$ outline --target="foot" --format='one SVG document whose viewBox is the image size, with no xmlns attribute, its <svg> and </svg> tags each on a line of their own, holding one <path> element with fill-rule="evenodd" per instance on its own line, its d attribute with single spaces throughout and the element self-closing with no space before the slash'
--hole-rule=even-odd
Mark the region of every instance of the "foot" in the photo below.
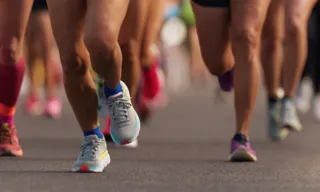
<svg viewBox="0 0 320 192">
<path fill-rule="evenodd" d="M 282 99 L 281 114 L 281 126 L 285 128 L 287 128 L 293 131 L 301 131 L 302 129 L 302 125 L 299 119 L 294 103 L 292 99 L 289 99 L 285 97 Z"/>
<path fill-rule="evenodd" d="M 23 152 L 20 146 L 19 141 L 17 135 L 16 129 L 14 125 L 10 125 L 7 123 L 3 123 L 0 128 L 0 156 L 12 156 L 21 157 L 23 156 Z"/>
<path fill-rule="evenodd" d="M 221 88 L 223 91 L 228 92 L 232 91 L 233 87 L 233 75 L 234 71 L 233 69 L 229 71 L 218 77 L 219 84 Z"/>
<path fill-rule="evenodd" d="M 148 71 L 144 71 L 143 76 L 143 95 L 142 97 L 146 105 L 150 110 L 154 108 L 162 108 L 166 106 L 167 102 L 167 98 L 163 91 L 164 83 L 164 75 L 158 67 L 158 61 L 153 64 L 153 65 Z"/>
<path fill-rule="evenodd" d="M 113 96 L 106 98 L 105 99 L 111 119 L 110 128 L 110 134 L 113 140 L 116 144 L 123 145 L 128 144 L 135 141 L 139 135 L 140 129 L 140 120 L 135 110 L 132 105 L 129 91 L 126 85 L 121 80 L 121 86 L 123 91 Z"/>
<path fill-rule="evenodd" d="M 268 126 L 269 136 L 272 140 L 277 141 L 285 139 L 288 135 L 289 132 L 288 129 L 284 128 L 280 125 L 280 102 L 277 100 L 273 101 L 269 100 L 268 103 L 268 109 L 267 113 L 268 117 Z"/>
<path fill-rule="evenodd" d="M 107 148 L 106 142 L 104 138 L 100 139 L 95 135 L 90 135 L 85 137 L 82 145 L 81 148 L 80 154 L 74 165 L 71 172 L 93 173 L 96 173 L 103 172 L 104 169 L 111 161 Z"/>
<path fill-rule="evenodd" d="M 313 92 L 312 83 L 310 79 L 306 78 L 304 78 L 301 82 L 298 89 L 297 96 L 295 102 L 296 107 L 299 112 L 304 114 L 309 112 L 309 111 L 311 107 L 311 101 L 313 96 Z"/>
<path fill-rule="evenodd" d="M 24 104 L 24 108 L 26 112 L 30 115 L 37 116 L 42 114 L 43 112 L 43 108 L 41 102 L 39 98 L 34 96 L 28 96 L 25 101 Z"/>
<path fill-rule="evenodd" d="M 111 119 L 109 115 L 107 118 L 105 127 L 102 132 L 105 138 L 107 143 L 110 142 L 112 142 L 113 141 L 111 135 L 110 136 L 110 131 Z M 131 148 L 137 148 L 138 146 L 138 140 L 136 140 L 130 143 L 125 145 L 121 145 L 121 146 Z"/>
<path fill-rule="evenodd" d="M 231 144 L 231 156 L 230 154 L 229 160 L 233 162 L 250 162 L 257 161 L 256 152 L 252 149 L 249 141 L 246 136 L 240 133 L 237 133 L 233 138 Z"/>
<path fill-rule="evenodd" d="M 61 115 L 62 107 L 62 105 L 59 99 L 55 98 L 50 98 L 52 99 L 48 99 L 46 104 L 45 113 L 48 116 L 54 119 L 59 119 Z"/>
</svg>

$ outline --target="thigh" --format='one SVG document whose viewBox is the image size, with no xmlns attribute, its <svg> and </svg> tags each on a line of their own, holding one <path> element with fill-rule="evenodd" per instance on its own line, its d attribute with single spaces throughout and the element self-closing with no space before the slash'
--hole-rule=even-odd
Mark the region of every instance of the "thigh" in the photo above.
<svg viewBox="0 0 320 192">
<path fill-rule="evenodd" d="M 229 35 L 229 8 L 214 8 L 201 6 L 194 3 L 192 3 L 193 8 L 196 20 L 196 25 L 199 38 L 199 41 L 201 48 L 202 55 L 206 63 L 212 65 L 219 62 L 210 62 L 208 61 L 224 60 L 232 57 L 231 49 L 231 45 Z"/>
<path fill-rule="evenodd" d="M 61 55 L 61 59 L 72 49 L 77 49 L 77 44 L 83 42 L 82 38 L 83 36 L 84 23 L 85 19 L 86 8 L 86 4 L 85 0 L 47 0 L 48 5 L 50 18 L 53 31 Z"/>
<path fill-rule="evenodd" d="M 16 49 L 21 47 L 23 42 L 29 15 L 30 13 L 33 0 L 8 0 L 4 1 L 0 1 L 0 43 L 2 50 L 6 50 L 10 48 Z"/>
<path fill-rule="evenodd" d="M 130 1 L 126 16 L 121 27 L 119 38 L 119 44 L 127 43 L 130 39 L 134 39 L 138 41 L 141 41 L 142 36 L 147 17 L 147 12 L 149 3 L 153 0 L 133 0 L 135 1 Z"/>
<path fill-rule="evenodd" d="M 234 0 L 236 1 L 231 1 L 231 31 L 233 35 L 234 33 L 233 37 L 238 38 L 250 38 L 250 40 L 253 40 L 253 38 L 260 39 L 260 35 L 265 21 L 269 5 L 270 5 L 271 0 L 250 0 L 240 1 Z M 245 35 L 243 37 L 239 37 L 243 35 Z"/>
<path fill-rule="evenodd" d="M 41 36 L 40 29 L 40 25 L 39 18 L 38 20 L 39 14 L 37 13 L 32 13 L 30 16 L 29 21 L 27 27 L 25 38 L 25 45 L 27 46 L 28 52 L 28 56 L 34 56 L 32 57 L 39 56 L 40 56 L 41 51 L 40 50 L 40 43 L 41 45 L 40 38 L 40 34 Z"/>
<path fill-rule="evenodd" d="M 281 38 L 283 37 L 284 27 L 284 0 L 271 0 L 271 2 L 268 10 L 267 15 L 263 28 L 262 38 L 264 39 L 264 38 L 269 40 L 270 38 L 274 39 Z"/>
<path fill-rule="evenodd" d="M 143 39 L 142 50 L 144 52 L 148 52 L 151 48 L 151 47 L 158 39 L 160 30 L 163 22 L 165 10 L 168 0 L 151 0 L 151 1 L 148 8 L 147 18 L 143 35 Z"/>
<path fill-rule="evenodd" d="M 86 26 L 85 30 L 86 36 L 93 37 L 104 37 L 108 39 L 117 40 L 119 35 L 120 29 L 127 12 L 127 10 L 130 0 L 87 0 L 87 7 Z"/>
<path fill-rule="evenodd" d="M 28 19 L 30 13 L 33 0 L 6 0 L 4 1 L 0 1 L 0 31 L 1 43 L 2 43 L 9 39 L 7 38 L 13 36 L 17 38 L 21 38 L 24 34 L 27 25 Z"/>
<path fill-rule="evenodd" d="M 311 13 L 311 12 L 317 1 L 318 0 L 285 0 L 285 21 L 286 25 L 297 25 L 301 24 L 305 26 L 307 26 L 307 22 Z"/>
</svg>

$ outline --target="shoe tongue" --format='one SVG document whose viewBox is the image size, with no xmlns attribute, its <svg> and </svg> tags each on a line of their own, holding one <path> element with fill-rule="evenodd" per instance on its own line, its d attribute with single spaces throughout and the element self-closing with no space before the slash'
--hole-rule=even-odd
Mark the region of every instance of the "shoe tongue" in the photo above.
<svg viewBox="0 0 320 192">
<path fill-rule="evenodd" d="M 249 140 L 247 138 L 244 134 L 238 133 L 234 136 L 233 140 L 234 140 L 240 143 L 244 144 Z"/>
<path fill-rule="evenodd" d="M 85 136 L 85 139 L 88 140 L 99 140 L 98 136 L 93 134 L 94 135 L 91 135 Z"/>
<path fill-rule="evenodd" d="M 120 92 L 116 94 L 108 97 L 108 100 L 113 101 L 119 98 L 122 98 L 123 97 L 123 93 L 121 92 Z"/>
</svg>

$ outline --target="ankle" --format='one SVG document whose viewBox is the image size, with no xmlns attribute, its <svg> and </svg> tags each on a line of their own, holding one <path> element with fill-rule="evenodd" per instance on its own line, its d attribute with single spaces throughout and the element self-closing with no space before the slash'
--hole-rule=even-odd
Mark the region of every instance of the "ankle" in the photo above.
<svg viewBox="0 0 320 192">
<path fill-rule="evenodd" d="M 104 137 L 100 129 L 100 126 L 96 127 L 95 129 L 88 131 L 84 131 L 83 133 L 85 137 L 88 136 L 92 135 L 96 135 L 98 138 L 102 139 Z"/>
<path fill-rule="evenodd" d="M 13 116 L 6 116 L 0 115 L 0 124 L 2 124 L 6 123 L 10 125 L 12 125 L 14 121 L 14 120 Z"/>
</svg>

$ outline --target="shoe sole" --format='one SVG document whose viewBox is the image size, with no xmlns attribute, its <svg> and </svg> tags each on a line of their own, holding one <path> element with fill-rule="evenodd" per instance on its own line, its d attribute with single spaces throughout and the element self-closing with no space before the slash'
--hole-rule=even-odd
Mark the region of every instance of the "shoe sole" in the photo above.
<svg viewBox="0 0 320 192">
<path fill-rule="evenodd" d="M 128 144 L 122 145 L 116 145 L 119 147 L 131 148 L 132 149 L 136 148 L 140 145 L 138 145 L 138 140 L 136 140 Z"/>
<path fill-rule="evenodd" d="M 43 112 L 45 113 L 43 115 L 48 118 L 51 119 L 57 120 L 61 118 L 61 114 L 57 115 L 53 115 L 47 112 Z"/>
<path fill-rule="evenodd" d="M 282 126 L 282 127 L 294 132 L 299 132 L 303 129 L 302 128 L 301 126 L 296 126 L 291 124 L 291 125 L 288 123 L 284 123 Z"/>
<path fill-rule="evenodd" d="M 87 164 L 83 164 L 78 167 L 72 169 L 72 172 L 77 173 L 102 173 L 106 167 L 110 164 L 111 160 L 109 153 L 102 161 L 103 161 L 100 165 L 92 167 Z"/>
<path fill-rule="evenodd" d="M 257 157 L 249 152 L 245 149 L 244 148 L 240 148 L 236 150 L 230 155 L 229 160 L 229 161 L 234 162 L 253 162 L 257 161 Z"/>
<path fill-rule="evenodd" d="M 287 138 L 289 134 L 289 132 L 288 128 L 282 128 L 282 130 L 277 131 L 280 133 L 275 135 L 270 133 L 269 132 L 269 137 L 270 137 L 272 141 L 279 141 L 283 140 Z"/>
<path fill-rule="evenodd" d="M 23 152 L 22 150 L 14 151 L 8 149 L 4 149 L 1 154 L 1 152 L 0 151 L 0 156 L 3 157 L 21 157 L 23 156 Z"/>
</svg>

